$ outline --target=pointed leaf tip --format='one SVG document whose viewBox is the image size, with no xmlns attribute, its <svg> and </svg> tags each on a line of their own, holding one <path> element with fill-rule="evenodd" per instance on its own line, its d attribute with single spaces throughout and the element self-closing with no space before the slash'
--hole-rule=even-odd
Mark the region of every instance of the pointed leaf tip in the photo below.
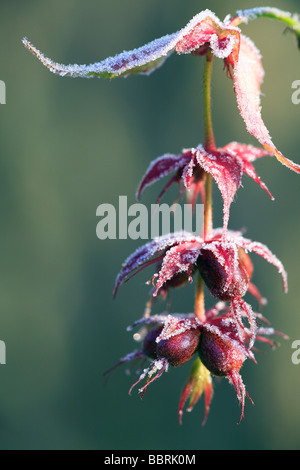
<svg viewBox="0 0 300 470">
<path fill-rule="evenodd" d="M 242 34 L 241 37 L 239 58 L 234 68 L 234 87 L 236 95 L 238 107 L 246 125 L 248 132 L 255 137 L 266 150 L 274 155 L 283 164 L 295 172 L 300 173 L 300 166 L 283 156 L 274 145 L 267 129 L 262 119 L 260 101 L 261 87 L 264 75 L 264 71 L 262 66 L 260 53 L 252 41 Z"/>
<path fill-rule="evenodd" d="M 40 51 L 25 37 L 22 41 L 26 48 L 30 51 L 52 72 L 61 76 L 88 78 L 96 77 L 101 78 L 114 78 L 118 76 L 126 76 L 132 74 L 149 74 L 163 64 L 167 57 L 173 52 L 174 46 L 174 40 L 177 36 L 177 33 L 164 36 L 136 49 L 129 51 L 125 51 L 112 57 L 108 57 L 102 61 L 87 65 L 84 64 L 80 65 L 75 64 L 71 65 L 60 64 L 51 60 Z"/>
</svg>

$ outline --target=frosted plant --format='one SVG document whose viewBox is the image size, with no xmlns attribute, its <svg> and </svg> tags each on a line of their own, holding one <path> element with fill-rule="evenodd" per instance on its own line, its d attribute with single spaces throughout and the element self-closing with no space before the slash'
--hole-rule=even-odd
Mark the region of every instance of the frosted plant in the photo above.
<svg viewBox="0 0 300 470">
<path fill-rule="evenodd" d="M 148 75 L 162 65 L 172 53 L 194 55 L 205 59 L 204 80 L 204 119 L 205 129 L 204 142 L 176 154 L 167 153 L 151 162 L 138 187 L 136 197 L 140 199 L 145 189 L 162 178 L 172 175 L 159 195 L 158 202 L 173 183 L 177 183 L 182 193 L 194 206 L 200 194 L 205 209 L 203 233 L 196 236 L 185 232 L 169 234 L 146 243 L 126 259 L 115 283 L 114 298 L 122 285 L 143 269 L 156 265 L 148 284 L 152 284 L 144 313 L 128 330 L 139 327 L 141 331 L 133 337 L 141 342 L 141 347 L 125 356 L 107 372 L 107 377 L 119 365 L 140 361 L 139 378 L 130 388 L 130 392 L 138 385 L 143 397 L 148 386 L 171 368 L 179 367 L 194 358 L 189 378 L 182 393 L 179 405 L 179 420 L 181 424 L 184 405 L 189 397 L 188 411 L 192 409 L 203 394 L 205 398 L 205 423 L 213 394 L 213 376 L 226 377 L 235 390 L 241 407 L 241 419 L 244 415 L 245 398 L 249 397 L 240 373 L 243 364 L 248 358 L 256 363 L 255 355 L 257 342 L 268 344 L 273 350 L 277 343 L 269 336 L 278 335 L 286 339 L 285 335 L 273 329 L 266 318 L 243 298 L 249 292 L 261 308 L 267 301 L 252 282 L 253 266 L 249 253 L 255 253 L 277 268 L 282 277 L 284 289 L 287 293 L 287 274 L 281 262 L 264 244 L 245 238 L 243 233 L 229 230 L 230 206 L 241 183 L 244 172 L 273 198 L 269 190 L 256 173 L 253 163 L 260 157 L 273 157 L 296 173 L 300 173 L 300 165 L 285 157 L 274 144 L 262 119 L 260 97 L 264 72 L 260 53 L 254 43 L 241 32 L 242 25 L 262 17 L 280 20 L 294 34 L 300 47 L 300 16 L 269 7 L 259 7 L 238 12 L 234 17 L 227 15 L 223 22 L 209 10 L 201 11 L 184 27 L 176 33 L 168 34 L 145 45 L 89 65 L 61 65 L 48 58 L 24 37 L 23 43 L 50 71 L 63 77 L 110 78 L 140 74 Z M 214 58 L 223 60 L 226 74 L 233 82 L 237 105 L 249 133 L 256 138 L 261 148 L 233 141 L 221 148 L 216 147 L 212 126 L 210 93 L 212 66 Z M 197 275 L 194 311 L 190 313 L 170 314 L 171 289 L 183 288 L 188 282 L 192 282 Z M 213 227 L 212 206 L 212 185 L 215 181 L 223 199 L 223 226 L 217 229 Z M 160 315 L 152 314 L 152 308 L 157 297 L 170 299 L 166 310 Z M 216 299 L 216 304 L 210 309 L 205 309 L 204 294 L 205 284 L 210 295 Z"/>
<path fill-rule="evenodd" d="M 194 149 L 184 149 L 180 155 L 164 155 L 151 163 L 139 186 L 136 197 L 140 198 L 145 188 L 170 173 L 176 171 L 176 173 L 169 181 L 159 196 L 158 202 L 163 194 L 174 181 L 182 185 L 190 195 L 194 205 L 199 191 L 202 196 L 202 202 L 205 203 L 205 194 L 204 187 L 206 174 L 210 174 L 214 179 L 218 186 L 222 195 L 224 203 L 224 235 L 228 225 L 230 205 L 233 200 L 237 190 L 240 187 L 243 173 L 245 173 L 267 191 L 272 200 L 273 197 L 266 186 L 260 179 L 256 173 L 252 163 L 258 158 L 265 156 L 272 156 L 273 154 L 263 149 L 248 145 L 233 142 L 220 149 L 212 150 L 208 152 L 201 145 Z"/>
</svg>

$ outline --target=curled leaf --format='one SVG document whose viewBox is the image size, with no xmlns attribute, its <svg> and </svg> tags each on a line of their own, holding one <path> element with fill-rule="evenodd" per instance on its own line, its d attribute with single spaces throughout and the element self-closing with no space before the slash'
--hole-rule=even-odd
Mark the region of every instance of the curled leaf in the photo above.
<svg viewBox="0 0 300 470">
<path fill-rule="evenodd" d="M 50 71 L 61 76 L 77 77 L 92 78 L 90 77 L 107 78 L 113 78 L 119 76 L 125 76 L 135 74 L 148 74 L 160 67 L 164 62 L 176 49 L 178 53 L 193 53 L 203 45 L 207 43 L 211 48 L 213 54 L 220 58 L 224 59 L 228 57 L 233 53 L 236 57 L 239 40 L 239 30 L 232 26 L 229 28 L 225 25 L 209 10 L 204 10 L 196 15 L 186 26 L 176 33 L 166 35 L 158 39 L 153 40 L 145 45 L 130 51 L 126 51 L 96 63 L 88 65 L 66 65 L 55 62 L 48 58 L 40 51 L 26 38 L 23 39 L 23 43 L 27 49 L 31 51 Z"/>
<path fill-rule="evenodd" d="M 137 199 L 141 199 L 140 198 L 143 192 L 148 186 L 152 184 L 176 170 L 183 168 L 186 164 L 190 162 L 191 158 L 191 153 L 188 151 L 178 155 L 170 154 L 166 154 L 158 158 L 151 163 L 140 183 L 137 192 Z"/>
</svg>

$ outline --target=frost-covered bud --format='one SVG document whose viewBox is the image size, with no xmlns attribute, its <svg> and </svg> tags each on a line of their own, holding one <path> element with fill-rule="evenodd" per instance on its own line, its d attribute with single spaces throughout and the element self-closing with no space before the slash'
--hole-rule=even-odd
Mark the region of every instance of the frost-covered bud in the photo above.
<svg viewBox="0 0 300 470">
<path fill-rule="evenodd" d="M 250 259 L 242 249 L 229 245 L 228 247 L 219 242 L 211 249 L 201 249 L 201 253 L 197 260 L 197 266 L 202 277 L 212 295 L 218 299 L 224 301 L 229 301 L 237 297 L 241 298 L 246 294 L 249 284 L 250 278 L 252 274 L 252 264 Z"/>
<path fill-rule="evenodd" d="M 251 357 L 251 353 L 238 338 L 235 322 L 232 322 L 232 318 L 222 316 L 205 326 L 200 338 L 198 351 L 200 359 L 204 365 L 213 375 L 221 377 L 226 377 L 230 383 L 234 386 L 239 401 L 241 406 L 241 420 L 244 414 L 245 395 L 252 401 L 247 392 L 239 372 L 243 364 L 247 357 Z"/>
<path fill-rule="evenodd" d="M 158 342 L 156 351 L 157 353 L 157 357 L 166 359 L 171 366 L 180 366 L 185 363 L 189 361 L 196 351 L 199 342 L 200 332 L 198 329 L 192 328 L 178 334 L 176 332 L 168 338 L 162 339 Z M 180 325 L 177 326 L 180 328 Z"/>
<path fill-rule="evenodd" d="M 227 340 L 209 331 L 201 333 L 198 350 L 200 359 L 207 369 L 213 374 L 217 376 L 226 376 L 233 370 L 238 372 L 241 369 L 242 365 L 246 358 L 245 354 L 238 348 L 234 346 L 229 339 Z"/>
</svg>

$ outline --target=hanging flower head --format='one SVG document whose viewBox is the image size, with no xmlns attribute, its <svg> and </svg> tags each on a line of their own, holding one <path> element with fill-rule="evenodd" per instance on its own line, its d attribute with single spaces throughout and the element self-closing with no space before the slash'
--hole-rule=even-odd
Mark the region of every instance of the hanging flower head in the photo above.
<svg viewBox="0 0 300 470">
<path fill-rule="evenodd" d="M 194 206 L 199 192 L 202 196 L 202 202 L 205 203 L 205 194 L 204 187 L 206 174 L 210 174 L 214 179 L 222 195 L 224 203 L 224 234 L 226 234 L 229 218 L 230 206 L 241 183 L 243 172 L 251 178 L 273 198 L 267 187 L 261 180 L 256 173 L 252 162 L 261 157 L 266 156 L 271 156 L 272 154 L 264 149 L 248 145 L 232 142 L 224 147 L 216 150 L 207 152 L 202 146 L 192 149 L 183 150 L 179 155 L 166 154 L 158 158 L 151 163 L 140 183 L 137 192 L 137 198 L 140 198 L 145 188 L 174 171 L 175 175 L 171 178 L 163 189 L 156 203 L 158 203 L 165 191 L 169 188 L 172 183 L 176 182 L 184 187 L 186 191 L 192 193 L 191 200 Z"/>
<path fill-rule="evenodd" d="M 205 425 L 213 394 L 213 385 L 212 378 L 215 376 L 228 378 L 229 383 L 233 385 L 241 406 L 240 421 L 244 415 L 245 398 L 247 395 L 252 403 L 240 374 L 240 370 L 247 357 L 256 362 L 250 346 L 250 333 L 245 329 L 243 341 L 240 339 L 235 320 L 224 303 L 218 303 L 206 312 L 206 321 L 202 322 L 192 314 L 171 314 L 154 315 L 148 318 L 143 317 L 128 328 L 130 332 L 134 327 L 142 325 L 147 326 L 141 349 L 136 350 L 120 359 L 121 360 L 104 374 L 109 376 L 117 367 L 132 361 L 141 361 L 138 371 L 139 377 L 128 390 L 130 394 L 136 386 L 141 386 L 138 390 L 143 398 L 148 386 L 159 378 L 171 368 L 177 368 L 194 359 L 190 375 L 181 395 L 179 406 L 179 421 L 182 422 L 183 407 L 190 396 L 188 410 L 191 411 L 203 394 L 205 395 L 205 411 L 203 423 Z M 278 335 L 286 339 L 286 335 L 276 331 L 270 327 L 260 327 L 257 331 L 257 341 L 265 342 L 274 348 L 276 343 L 267 336 Z M 255 314 L 261 323 L 262 319 L 259 314 Z"/>
<path fill-rule="evenodd" d="M 54 62 L 46 57 L 25 38 L 23 43 L 50 71 L 63 77 L 110 78 L 139 74 L 148 74 L 160 67 L 173 52 L 205 57 L 204 82 L 204 113 L 205 137 L 203 145 L 183 150 L 179 155 L 166 154 L 151 163 L 138 188 L 137 195 L 139 199 L 147 186 L 172 173 L 172 176 L 158 197 L 158 202 L 172 183 L 178 183 L 181 190 L 185 189 L 193 206 L 200 194 L 205 207 L 203 232 L 195 236 L 185 232 L 170 234 L 153 240 L 136 250 L 124 263 L 115 283 L 114 298 L 122 284 L 144 268 L 155 265 L 154 273 L 148 282 L 152 287 L 144 315 L 131 326 L 143 326 L 136 338 L 141 341 L 141 348 L 127 355 L 108 371 L 107 376 L 118 366 L 133 361 L 142 362 L 139 377 L 130 390 L 138 386 L 143 396 L 148 386 L 171 368 L 175 368 L 194 360 L 190 375 L 182 393 L 179 405 L 179 421 L 181 422 L 185 403 L 189 399 L 188 411 L 192 409 L 203 393 L 205 397 L 205 423 L 213 394 L 212 376 L 225 377 L 234 388 L 241 407 L 241 419 L 244 415 L 245 397 L 249 398 L 240 372 L 245 361 L 250 358 L 255 363 L 256 342 L 263 342 L 274 348 L 277 343 L 268 337 L 274 334 L 286 337 L 269 326 L 261 326 L 267 320 L 243 299 L 248 294 L 252 294 L 262 306 L 266 301 L 252 282 L 253 266 L 249 253 L 256 253 L 277 268 L 282 277 L 284 288 L 287 292 L 287 274 L 281 262 L 265 245 L 245 238 L 242 233 L 228 230 L 230 207 L 245 173 L 273 198 L 267 187 L 256 173 L 253 162 L 259 158 L 275 156 L 280 163 L 300 174 L 300 165 L 285 157 L 274 144 L 261 116 L 261 88 L 264 75 L 260 52 L 251 40 L 242 34 L 241 25 L 259 17 L 270 17 L 284 22 L 295 35 L 300 45 L 300 17 L 274 8 L 262 7 L 238 12 L 234 17 L 228 16 L 222 21 L 209 10 L 202 11 L 176 33 L 166 35 L 134 50 L 125 52 L 90 65 L 65 65 Z M 248 132 L 256 138 L 261 147 L 232 142 L 221 148 L 216 147 L 213 131 L 210 100 L 210 86 L 213 58 L 222 59 L 228 78 L 232 80 L 238 108 Z M 152 301 L 158 297 L 165 299 L 171 289 L 184 286 L 198 276 L 194 312 L 190 314 L 170 314 L 170 309 L 162 315 L 151 315 Z M 223 198 L 223 228 L 213 229 L 211 180 L 217 184 Z M 204 305 L 204 285 L 217 301 L 216 305 L 207 311 Z"/>
</svg>

